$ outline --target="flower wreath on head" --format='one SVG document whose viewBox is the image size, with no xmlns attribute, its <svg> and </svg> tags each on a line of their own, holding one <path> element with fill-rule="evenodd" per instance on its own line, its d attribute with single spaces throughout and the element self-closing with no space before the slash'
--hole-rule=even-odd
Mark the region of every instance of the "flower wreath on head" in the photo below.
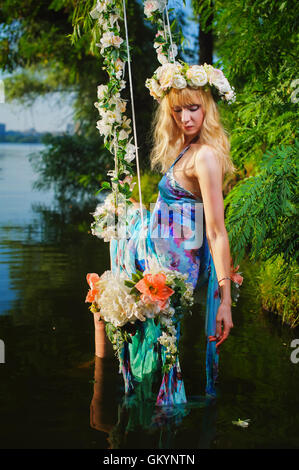
<svg viewBox="0 0 299 470">
<path fill-rule="evenodd" d="M 153 77 L 146 80 L 146 86 L 149 90 L 151 95 L 159 102 L 172 88 L 177 89 L 182 89 L 189 87 L 193 89 L 206 88 L 210 87 L 213 95 L 216 100 L 220 98 L 225 101 L 231 103 L 235 101 L 235 95 L 234 88 L 230 86 L 229 82 L 221 70 L 215 68 L 211 65 L 205 63 L 204 65 L 189 65 L 181 61 L 182 62 L 166 62 L 156 69 L 153 75 Z"/>
</svg>

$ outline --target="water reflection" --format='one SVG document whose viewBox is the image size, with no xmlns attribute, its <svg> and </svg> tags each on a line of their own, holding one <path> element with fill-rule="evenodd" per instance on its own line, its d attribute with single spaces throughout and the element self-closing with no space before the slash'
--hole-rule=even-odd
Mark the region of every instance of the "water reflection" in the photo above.
<svg viewBox="0 0 299 470">
<path fill-rule="evenodd" d="M 20 310 L 20 301 L 23 310 L 26 306 L 26 301 L 31 302 L 31 308 L 28 304 L 28 310 L 32 310 L 32 305 L 39 302 L 38 295 L 43 291 L 43 296 L 53 295 L 53 298 L 68 295 L 72 299 L 74 289 L 82 292 L 82 298 L 77 300 L 81 303 L 84 296 L 83 285 L 86 274 L 92 267 L 96 270 L 105 270 L 109 263 L 108 254 L 103 248 L 104 242 L 96 241 L 88 233 L 86 214 L 91 211 L 92 204 L 86 204 L 84 208 L 74 205 L 66 211 L 49 209 L 44 205 L 36 205 L 33 210 L 34 219 L 31 223 L 20 226 L 0 226 L 0 248 L 1 260 L 0 265 L 1 281 L 0 288 L 2 296 L 0 306 L 1 314 L 12 314 L 16 309 Z M 94 254 L 90 263 L 90 253 Z"/>
<path fill-rule="evenodd" d="M 210 448 L 216 434 L 217 406 L 215 399 L 207 397 L 189 397 L 187 404 L 167 407 L 157 407 L 155 403 L 158 389 L 153 393 L 155 377 L 150 375 L 137 385 L 134 392 L 131 396 L 121 396 L 119 392 L 123 387 L 122 379 L 117 381 L 114 371 L 116 365 L 113 359 L 113 350 L 105 332 L 104 322 L 99 320 L 94 314 L 95 334 L 95 353 L 94 386 L 92 399 L 90 405 L 90 426 L 94 429 L 105 433 L 108 445 L 110 449 L 125 448 L 155 448 L 168 449 L 175 448 L 175 443 L 178 430 L 192 410 L 201 409 L 202 415 L 198 424 L 198 440 L 196 448 Z"/>
<path fill-rule="evenodd" d="M 197 395 L 204 392 L 205 378 L 205 346 L 204 323 L 205 299 L 195 305 L 192 316 L 184 321 L 181 342 L 180 358 L 189 405 L 169 418 L 169 413 L 157 413 L 151 395 L 146 388 L 141 387 L 135 397 L 124 397 L 122 376 L 118 372 L 118 364 L 109 342 L 100 341 L 95 344 L 94 321 L 84 301 L 87 291 L 86 272 L 102 273 L 110 267 L 109 249 L 107 244 L 88 233 L 96 200 L 81 204 L 72 200 L 55 204 L 51 194 L 33 192 L 31 184 L 35 177 L 27 161 L 27 148 L 10 149 L 10 153 L 2 153 L 0 145 L 0 198 L 0 338 L 5 344 L 5 364 L 0 364 L 0 440 L 2 448 L 147 448 L 298 448 L 298 409 L 299 365 L 291 362 L 291 340 L 298 338 L 298 330 L 291 330 L 273 315 L 261 311 L 258 293 L 257 265 L 244 261 L 242 268 L 245 280 L 237 306 L 233 310 L 234 328 L 220 355 L 219 396 L 216 403 L 206 403 L 205 398 Z M 231 424 L 239 418 L 252 420 L 247 430 Z M 95 377 L 96 383 L 89 383 Z"/>
<path fill-rule="evenodd" d="M 92 195 L 82 200 L 58 200 L 52 190 L 46 191 L 33 191 L 32 187 L 37 176 L 34 172 L 29 161 L 29 155 L 33 152 L 43 150 L 44 145 L 36 144 L 0 144 L 1 181 L 0 193 L 0 315 L 8 315 L 23 312 L 26 299 L 31 302 L 31 310 L 42 290 L 43 297 L 51 296 L 55 298 L 57 290 L 63 289 L 72 297 L 72 289 L 67 272 L 74 274 L 74 268 L 81 276 L 80 263 L 86 268 L 81 279 L 77 278 L 77 285 L 81 285 L 82 281 L 92 265 L 93 261 L 88 266 L 82 259 L 88 260 L 91 256 L 98 264 L 93 269 L 105 269 L 109 264 L 108 254 L 104 247 L 104 243 L 91 237 L 88 230 L 92 219 L 91 213 L 99 199 Z M 43 313 L 46 317 L 47 307 Z"/>
</svg>

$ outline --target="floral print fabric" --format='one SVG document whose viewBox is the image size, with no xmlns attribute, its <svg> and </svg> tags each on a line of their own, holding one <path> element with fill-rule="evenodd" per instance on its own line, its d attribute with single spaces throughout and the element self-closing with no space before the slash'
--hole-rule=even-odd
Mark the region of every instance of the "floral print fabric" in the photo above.
<svg viewBox="0 0 299 470">
<path fill-rule="evenodd" d="M 216 317 L 220 299 L 215 268 L 206 237 L 203 201 L 189 191 L 185 189 L 174 179 L 173 172 L 174 165 L 184 154 L 188 150 L 189 145 L 181 153 L 159 182 L 159 193 L 153 212 L 143 209 L 143 215 L 144 223 L 142 228 L 140 209 L 130 206 L 127 214 L 128 228 L 127 239 L 111 240 L 110 245 L 111 268 L 114 273 L 119 269 L 130 276 L 138 270 L 143 271 L 153 263 L 161 268 L 165 267 L 188 275 L 187 281 L 192 283 L 193 287 L 198 288 L 208 282 L 206 313 L 206 337 L 215 335 Z M 153 374 L 160 370 L 165 360 L 165 352 L 163 347 L 158 347 L 157 339 L 161 334 L 160 327 L 156 325 L 152 319 L 148 319 L 144 322 L 140 322 L 137 333 L 132 338 L 132 343 L 127 344 L 123 349 L 120 366 L 124 377 L 126 394 L 132 392 L 137 383 L 141 383 L 147 374 Z M 176 363 L 169 372 L 164 374 L 157 399 L 156 405 L 173 405 L 187 402 L 179 361 L 178 357 Z M 215 386 L 218 368 L 218 356 L 216 349 L 215 342 L 207 342 L 206 363 L 206 393 L 212 396 L 216 394 Z M 179 342 L 180 328 L 177 328 L 177 342 Z"/>
</svg>

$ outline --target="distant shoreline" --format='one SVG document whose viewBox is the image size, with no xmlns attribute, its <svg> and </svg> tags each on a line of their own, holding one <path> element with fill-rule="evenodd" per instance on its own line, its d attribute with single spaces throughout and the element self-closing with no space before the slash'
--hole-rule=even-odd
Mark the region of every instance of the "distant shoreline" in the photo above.
<svg viewBox="0 0 299 470">
<path fill-rule="evenodd" d="M 42 142 L 10 142 L 0 141 L 0 147 L 9 146 L 17 145 L 20 146 L 36 146 L 45 147 L 45 144 Z"/>
<path fill-rule="evenodd" d="M 16 131 L 7 131 L 6 133 L 2 134 L 0 132 L 0 143 L 42 143 L 43 139 L 48 135 L 57 136 L 64 136 L 66 133 L 62 132 L 53 132 L 55 133 L 48 132 L 32 134 L 26 134 Z M 67 133 L 68 136 L 69 134 Z"/>
<path fill-rule="evenodd" d="M 42 143 L 42 139 L 43 135 L 41 136 L 23 136 L 22 135 L 18 136 L 8 137 L 4 136 L 0 136 L 0 143 Z"/>
<path fill-rule="evenodd" d="M 28 142 L 16 141 L 0 141 L 0 145 L 3 144 L 33 144 L 44 145 L 44 143 L 42 142 L 35 142 L 37 141 L 33 142 L 29 141 Z"/>
</svg>

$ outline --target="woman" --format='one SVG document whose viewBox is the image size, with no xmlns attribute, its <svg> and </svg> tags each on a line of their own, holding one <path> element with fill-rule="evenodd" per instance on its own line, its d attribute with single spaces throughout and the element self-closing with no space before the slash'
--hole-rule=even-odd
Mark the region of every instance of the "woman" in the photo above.
<svg viewBox="0 0 299 470">
<path fill-rule="evenodd" d="M 230 248 L 224 221 L 224 210 L 222 192 L 223 177 L 225 173 L 235 171 L 229 156 L 229 142 L 220 123 L 217 106 L 208 83 L 204 86 L 192 86 L 192 82 L 188 81 L 188 70 L 195 74 L 195 66 L 176 69 L 171 81 L 165 66 L 161 66 L 157 73 L 150 93 L 161 102 L 155 116 L 153 128 L 154 144 L 151 156 L 152 169 L 158 166 L 164 174 L 158 186 L 159 195 L 152 213 L 145 211 L 144 218 L 146 225 L 146 244 L 142 242 L 139 203 L 127 215 L 130 226 L 128 240 L 112 240 L 110 250 L 112 265 L 120 264 L 120 269 L 130 275 L 138 269 L 144 272 L 148 256 L 160 266 L 184 273 L 194 288 L 208 281 L 206 332 L 208 337 L 206 362 L 207 378 L 206 392 L 210 395 L 215 395 L 218 360 L 218 348 L 228 337 L 233 325 L 231 311 Z M 132 338 L 132 343 L 125 347 L 121 363 L 127 392 L 133 389 L 136 383 L 141 383 L 159 369 L 165 358 L 163 351 L 157 350 L 157 338 L 162 334 L 152 319 L 146 319 Z M 185 403 L 186 397 L 178 358 L 175 366 L 164 377 L 158 394 L 157 405 Z M 158 89 L 165 80 L 165 71 L 167 76 L 167 87 Z M 208 65 L 211 73 L 217 70 Z M 180 334 L 178 327 L 177 342 Z"/>
<path fill-rule="evenodd" d="M 169 170 L 172 175 L 175 184 L 190 193 L 203 202 L 206 226 L 206 234 L 209 246 L 215 266 L 221 294 L 221 304 L 218 311 L 216 337 L 219 337 L 217 347 L 228 337 L 230 329 L 233 327 L 231 315 L 230 274 L 230 251 L 227 233 L 224 222 L 224 209 L 222 193 L 223 176 L 227 171 L 232 172 L 234 168 L 229 156 L 229 142 L 220 123 L 217 107 L 210 90 L 186 88 L 179 90 L 172 88 L 160 104 L 155 121 L 155 138 L 156 144 L 152 153 L 152 168 L 159 164 L 164 168 L 175 153 L 180 154 Z M 172 147 L 167 146 L 167 137 Z M 167 135 L 167 127 L 171 136 L 163 137 Z"/>
</svg>

